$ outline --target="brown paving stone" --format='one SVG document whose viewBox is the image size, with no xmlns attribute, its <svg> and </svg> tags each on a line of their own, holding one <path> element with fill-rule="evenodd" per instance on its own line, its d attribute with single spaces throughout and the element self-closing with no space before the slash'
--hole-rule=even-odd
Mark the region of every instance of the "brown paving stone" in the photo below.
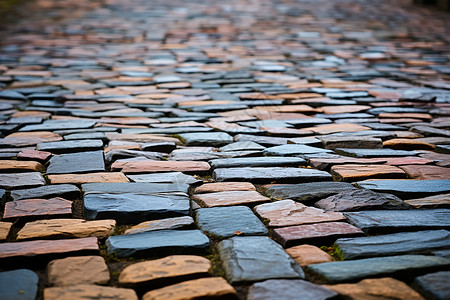
<svg viewBox="0 0 450 300">
<path fill-rule="evenodd" d="M 428 165 L 404 165 L 399 167 L 404 170 L 409 178 L 421 180 L 446 179 L 450 179 L 450 168 L 436 166 Z"/>
<path fill-rule="evenodd" d="M 44 162 L 48 160 L 48 158 L 52 156 L 52 153 L 48 152 L 35 150 L 31 149 L 23 149 L 17 156 L 17 158 L 20 160 L 36 160 L 42 162 Z"/>
<path fill-rule="evenodd" d="M 413 118 L 425 120 L 431 120 L 433 119 L 431 115 L 430 114 L 420 113 L 381 113 L 377 116 L 380 118 Z"/>
<path fill-rule="evenodd" d="M 179 282 L 202 277 L 209 277 L 212 265 L 211 261 L 201 256 L 185 255 L 174 255 L 160 259 L 136 263 L 125 268 L 121 273 L 119 279 L 119 285 L 128 287 L 145 286 L 148 290 L 148 287 L 157 287 L 163 285 L 163 286 Z"/>
<path fill-rule="evenodd" d="M 210 170 L 210 166 L 207 162 L 185 161 L 131 161 L 129 162 L 116 162 L 111 166 L 112 170 L 120 170 L 124 173 L 135 173 L 158 172 L 192 172 L 197 171 L 204 172 Z"/>
<path fill-rule="evenodd" d="M 6 160 L 0 160 L 0 172 L 9 172 L 32 171 L 41 172 L 45 170 L 45 168 L 42 164 L 38 162 L 28 161 Z"/>
<path fill-rule="evenodd" d="M 392 278 L 369 279 L 365 279 L 357 283 L 351 284 L 323 285 L 327 288 L 337 292 L 342 295 L 346 296 L 346 298 L 353 300 L 358 300 L 362 299 L 367 300 L 388 300 L 392 299 L 405 300 L 423 300 L 424 298 L 417 292 L 403 282 Z"/>
<path fill-rule="evenodd" d="M 33 132 L 16 132 L 11 134 L 0 140 L 0 145 L 10 145 L 15 147 L 30 146 L 35 145 L 39 143 L 44 142 L 61 141 L 63 138 L 59 135 L 55 133 L 46 131 L 37 131 Z"/>
<path fill-rule="evenodd" d="M 432 144 L 427 143 L 419 141 L 412 139 L 392 139 L 383 142 L 383 146 L 385 147 L 394 149 L 399 150 L 434 150 L 435 148 L 436 147 Z"/>
<path fill-rule="evenodd" d="M 428 151 L 425 151 L 418 155 L 421 157 L 425 159 L 427 159 L 435 161 L 435 164 L 439 166 L 446 167 L 450 167 L 450 154 L 445 154 Z"/>
<path fill-rule="evenodd" d="M 194 192 L 195 194 L 206 193 L 222 192 L 229 191 L 256 191 L 256 190 L 255 186 L 251 183 L 247 182 L 220 182 L 216 183 L 207 183 L 200 186 L 195 189 Z"/>
<path fill-rule="evenodd" d="M 305 266 L 318 263 L 329 262 L 333 261 L 333 258 L 327 253 L 319 248 L 315 246 L 309 245 L 299 245 L 286 249 L 286 251 L 301 267 Z"/>
<path fill-rule="evenodd" d="M 391 179 L 406 178 L 405 172 L 398 168 L 398 167 L 386 165 L 369 165 L 349 164 L 344 165 L 336 165 L 331 168 L 331 174 L 336 178 L 341 181 L 355 181 L 373 178 L 393 178 Z"/>
<path fill-rule="evenodd" d="M 312 158 L 308 161 L 311 166 L 320 170 L 324 170 L 329 168 L 334 165 L 353 164 L 382 164 L 387 162 L 387 158 L 358 158 L 341 156 L 337 158 Z"/>
<path fill-rule="evenodd" d="M 313 127 L 304 128 L 304 130 L 308 130 L 313 132 L 317 134 L 328 134 L 342 132 L 355 132 L 359 131 L 370 130 L 370 128 L 368 127 L 356 124 L 348 124 L 344 123 L 346 124 L 341 124 L 321 125 Z"/>
<path fill-rule="evenodd" d="M 110 279 L 110 273 L 103 257 L 99 256 L 81 256 L 79 257 L 69 257 L 62 259 L 54 260 L 49 263 L 46 270 L 49 284 L 52 286 L 62 287 L 60 286 L 68 286 L 82 284 L 107 284 Z"/>
<path fill-rule="evenodd" d="M 102 182 L 106 183 L 129 182 L 129 180 L 123 173 L 119 172 L 100 172 L 98 173 L 74 174 L 66 174 L 52 175 L 48 175 L 48 178 L 51 184 L 66 184 L 64 183 L 73 184 L 96 183 Z"/>
<path fill-rule="evenodd" d="M 64 287 L 52 287 L 44 289 L 44 300 L 54 300 L 77 299 L 103 299 L 126 300 L 139 300 L 134 290 L 130 289 L 119 288 L 113 287 L 108 287 L 93 285 L 85 285 L 76 285 Z"/>
<path fill-rule="evenodd" d="M 341 105 L 339 106 L 325 106 L 321 107 L 323 113 L 328 114 L 348 113 L 353 113 L 358 112 L 365 111 L 373 107 L 369 106 L 363 105 Z"/>
<path fill-rule="evenodd" d="M 13 224 L 14 223 L 6 222 L 0 222 L 0 241 L 2 241 L 6 240 L 9 234 L 11 228 Z"/>
<path fill-rule="evenodd" d="M 205 207 L 230 206 L 231 205 L 246 205 L 257 204 L 271 200 L 255 191 L 224 191 L 222 192 L 218 192 L 202 194 L 197 194 L 193 196 L 193 199 L 201 205 Z"/>
<path fill-rule="evenodd" d="M 450 207 L 450 194 L 442 194 L 440 195 L 432 196 L 421 198 L 406 200 L 404 201 L 408 204 L 414 207 L 415 208 L 439 208 Z"/>
<path fill-rule="evenodd" d="M 106 238 L 112 234 L 116 223 L 115 220 L 109 220 L 87 221 L 80 219 L 52 219 L 48 220 L 40 220 L 26 223 L 24 227 L 18 232 L 17 240 L 32 239 L 65 238 L 74 238 L 91 237 Z"/>
<path fill-rule="evenodd" d="M 72 202 L 58 197 L 59 198 L 43 199 L 31 199 L 12 201 L 6 203 L 4 212 L 3 219 L 6 220 L 14 219 L 23 217 L 66 216 L 70 216 L 72 213 Z"/>
<path fill-rule="evenodd" d="M 255 211 L 261 218 L 269 220 L 269 226 L 274 227 L 279 227 L 315 223 L 346 220 L 345 218 L 341 213 L 331 212 L 326 212 L 318 208 L 310 207 L 292 200 L 283 200 L 255 206 Z"/>
<path fill-rule="evenodd" d="M 279 228 L 274 229 L 273 235 L 274 239 L 280 243 L 285 248 L 300 244 L 316 242 L 322 245 L 341 237 L 356 236 L 363 235 L 363 232 L 358 228 L 345 222 L 326 222 L 324 223 L 310 224 Z"/>
<path fill-rule="evenodd" d="M 143 296 L 142 300 L 174 300 L 197 299 L 228 299 L 233 300 L 237 299 L 236 292 L 232 286 L 228 284 L 226 280 L 221 277 L 215 277 L 211 278 L 207 278 L 192 280 L 148 292 Z"/>
</svg>

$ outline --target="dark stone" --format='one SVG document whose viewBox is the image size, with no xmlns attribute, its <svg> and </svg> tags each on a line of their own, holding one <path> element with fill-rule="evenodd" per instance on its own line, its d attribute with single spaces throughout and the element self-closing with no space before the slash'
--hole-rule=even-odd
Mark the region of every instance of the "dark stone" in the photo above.
<svg viewBox="0 0 450 300">
<path fill-rule="evenodd" d="M 378 149 L 383 147 L 382 141 L 380 138 L 368 137 L 355 137 L 349 136 L 351 137 L 326 136 L 328 137 L 318 137 L 322 142 L 324 147 L 327 149 L 345 148 L 362 149 Z"/>
<path fill-rule="evenodd" d="M 255 142 L 264 146 L 271 146 L 282 145 L 287 144 L 287 143 L 289 139 L 287 138 L 277 137 L 263 136 L 249 135 L 243 134 L 239 134 L 234 137 L 235 142 L 236 141 L 251 141 Z"/>
<path fill-rule="evenodd" d="M 219 254 L 224 267 L 227 280 L 232 284 L 236 284 L 259 281 L 269 279 L 293 279 L 304 278 L 304 274 L 300 266 L 275 242 L 267 237 L 241 237 L 237 236 L 223 241 L 218 245 Z"/>
<path fill-rule="evenodd" d="M 0 273 L 0 298 L 3 300 L 15 300 L 19 299 L 28 300 L 34 300 L 37 294 L 38 288 L 39 277 L 36 273 L 30 270 L 26 269 L 19 269 L 17 270 L 9 271 Z"/>
<path fill-rule="evenodd" d="M 272 186 L 264 192 L 272 197 L 283 199 L 290 199 L 298 201 L 306 201 L 318 199 L 343 192 L 343 193 L 351 191 L 356 189 L 352 184 L 344 182 L 316 182 L 296 184 L 286 185 L 276 185 Z"/>
<path fill-rule="evenodd" d="M 79 140 L 97 140 L 108 141 L 104 132 L 89 132 L 87 133 L 78 133 L 66 135 L 64 135 L 64 140 L 68 141 Z M 99 148 L 95 148 L 93 149 L 97 149 Z M 98 147 L 101 148 L 103 147 Z"/>
<path fill-rule="evenodd" d="M 145 151 L 169 153 L 176 149 L 176 144 L 173 142 L 161 142 L 157 143 L 149 143 L 141 145 L 141 149 Z"/>
<path fill-rule="evenodd" d="M 388 256 L 394 255 L 409 254 L 430 253 L 435 250 L 450 248 L 450 232 L 446 230 L 431 230 L 429 231 L 405 232 L 375 236 L 352 238 L 346 238 L 338 239 L 335 244 L 339 248 L 339 252 L 344 260 L 358 259 L 362 258 Z"/>
<path fill-rule="evenodd" d="M 411 130 L 411 131 L 422 134 L 426 136 L 439 136 L 450 137 L 450 130 L 435 128 L 427 126 L 415 126 L 409 129 Z"/>
<path fill-rule="evenodd" d="M 441 300 L 445 300 L 450 299 L 450 288 L 449 284 L 450 278 L 450 271 L 443 271 L 424 275 L 416 278 L 414 282 L 414 286 L 418 287 L 421 293 L 427 297 L 427 299 Z"/>
<path fill-rule="evenodd" d="M 37 144 L 36 149 L 40 151 L 46 151 L 54 153 L 64 153 L 84 151 L 88 151 L 99 150 L 103 148 L 103 140 L 79 140 L 63 141 L 49 142 L 41 143 Z"/>
<path fill-rule="evenodd" d="M 169 194 L 161 195 L 145 195 L 129 193 L 117 194 L 92 194 L 85 195 L 84 200 L 84 206 L 83 213 L 85 218 L 89 220 L 102 219 L 114 219 L 118 222 L 124 224 L 143 222 L 149 220 L 188 215 L 190 207 L 188 195 Z"/>
<path fill-rule="evenodd" d="M 204 145 L 209 146 L 221 146 L 233 142 L 233 138 L 226 133 L 222 132 L 215 132 L 213 133 L 184 133 L 178 135 L 181 140 L 188 146 L 200 146 Z"/>
<path fill-rule="evenodd" d="M 83 152 L 67 154 L 63 154 L 56 156 L 54 156 L 50 159 L 48 168 L 47 169 L 47 174 L 56 174 L 77 173 L 96 172 L 100 172 L 105 171 L 105 165 L 103 155 L 103 151 L 94 151 L 90 152 Z"/>
<path fill-rule="evenodd" d="M 20 131 L 48 131 L 59 130 L 78 129 L 89 128 L 93 127 L 96 123 L 95 121 L 83 120 L 48 120 L 43 123 L 36 125 L 28 125 L 20 129 Z"/>
<path fill-rule="evenodd" d="M 251 167 L 256 167 L 289 166 L 293 167 L 296 166 L 305 165 L 306 161 L 304 159 L 295 157 L 247 157 L 245 158 L 230 158 L 218 159 L 210 160 L 209 163 L 213 169 L 220 168 L 228 168 Z"/>
<path fill-rule="evenodd" d="M 268 148 L 263 151 L 264 155 L 282 156 L 297 155 L 308 154 L 323 153 L 327 153 L 332 152 L 331 150 L 323 149 L 300 144 L 285 144 L 287 145 L 276 146 L 269 148 Z"/>
<path fill-rule="evenodd" d="M 137 182 L 133 183 L 123 182 L 121 183 L 90 183 L 82 184 L 82 189 L 85 194 L 116 194 L 129 193 L 145 195 L 154 195 L 160 193 L 167 193 L 180 192 L 187 193 L 189 186 L 183 182 L 177 183 L 166 182 L 162 183 L 144 182 Z M 157 175 L 162 175 L 166 173 L 162 173 Z M 134 175 L 137 176 L 142 176 L 140 175 Z"/>
<path fill-rule="evenodd" d="M 400 256 L 382 257 L 345 261 L 331 262 L 309 265 L 307 269 L 325 281 L 329 283 L 349 282 L 358 280 L 369 277 L 406 276 L 408 277 L 430 271 L 437 270 L 450 266 L 450 260 L 438 257 L 419 255 L 402 255 Z"/>
<path fill-rule="evenodd" d="M 348 156 L 364 158 L 377 157 L 391 157 L 410 156 L 414 156 L 418 154 L 418 152 L 414 151 L 397 150 L 384 148 L 386 149 L 353 149 L 341 148 L 337 148 L 335 151 L 339 154 Z"/>
<path fill-rule="evenodd" d="M 358 212 L 350 212 L 344 213 L 350 223 L 360 228 L 365 232 L 369 234 L 387 232 L 427 229 L 450 229 L 450 209 L 430 209 L 428 210 L 378 210 Z"/>
<path fill-rule="evenodd" d="M 116 253 L 118 257 L 127 257 L 131 256 L 136 257 L 143 257 L 166 256 L 170 254 L 204 254 L 209 247 L 209 238 L 199 230 L 159 230 L 157 231 L 145 232 L 141 233 L 125 235 L 112 236 L 107 239 L 106 244 L 108 254 Z"/>
<path fill-rule="evenodd" d="M 393 138 L 397 138 L 397 135 L 394 133 L 386 131 L 366 130 L 362 130 L 364 131 L 350 132 L 343 132 L 335 133 L 327 135 L 328 136 L 352 137 L 362 137 L 367 136 L 369 137 L 380 138 L 383 140 L 391 139 Z"/>
<path fill-rule="evenodd" d="M 67 199 L 77 199 L 80 195 L 80 191 L 75 185 L 67 184 L 62 184 L 58 185 L 47 185 L 35 188 L 13 190 L 10 195 L 13 200 L 32 199 L 40 199 L 38 198 L 44 199 L 56 197 L 61 197 Z"/>
<path fill-rule="evenodd" d="M 450 180 L 410 180 L 369 180 L 361 181 L 357 183 L 360 187 L 372 190 L 377 192 L 390 193 L 398 196 L 403 199 L 408 199 L 421 197 L 450 192 Z"/>
<path fill-rule="evenodd" d="M 119 159 L 124 159 L 137 158 L 141 160 L 163 160 L 163 155 L 160 153 L 144 151 L 133 150 L 123 149 L 115 149 L 108 151 L 105 155 L 105 160 L 110 163 L 111 163 Z"/>
<path fill-rule="evenodd" d="M 221 239 L 231 237 L 235 235 L 267 235 L 268 231 L 264 225 L 253 213 L 250 208 L 242 206 L 233 206 L 231 207 L 221 207 L 205 208 L 197 210 L 196 214 L 196 218 L 198 226 L 202 231 Z"/>
<path fill-rule="evenodd" d="M 244 142 L 237 142 L 229 144 L 220 148 L 220 151 L 224 152 L 235 151 L 256 151 L 263 150 L 266 148 L 265 147 L 251 141 L 248 141 Z"/>
</svg>

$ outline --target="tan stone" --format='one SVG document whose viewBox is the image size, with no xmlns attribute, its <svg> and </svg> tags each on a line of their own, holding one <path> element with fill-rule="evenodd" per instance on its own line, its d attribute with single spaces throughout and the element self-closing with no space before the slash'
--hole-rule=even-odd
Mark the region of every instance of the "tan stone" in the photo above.
<svg viewBox="0 0 450 300">
<path fill-rule="evenodd" d="M 10 201 L 5 204 L 5 209 L 3 219 L 6 220 L 24 217 L 51 216 L 70 216 L 72 213 L 72 202 L 58 197 L 57 198 L 45 199 L 29 199 L 13 201 Z"/>
<path fill-rule="evenodd" d="M 50 113 L 41 111 L 19 111 L 10 116 L 14 118 L 25 117 L 40 117 L 46 119 L 50 117 L 51 115 Z"/>
<path fill-rule="evenodd" d="M 312 158 L 308 161 L 311 166 L 320 170 L 324 170 L 334 165 L 349 164 L 378 164 L 385 163 L 387 162 L 387 158 L 359 158 L 349 157 L 341 156 L 343 157 L 333 158 Z"/>
<path fill-rule="evenodd" d="M 424 136 L 422 134 L 410 131 L 406 131 L 405 130 L 401 131 L 390 131 L 390 133 L 394 134 L 399 138 L 405 138 L 414 139 L 423 138 Z"/>
<path fill-rule="evenodd" d="M 116 220 L 106 220 L 86 221 L 82 219 L 51 219 L 49 220 L 40 220 L 26 223 L 25 225 L 18 233 L 17 239 L 20 240 L 42 238 L 40 239 L 55 238 L 71 238 L 90 237 L 107 238 L 113 231 L 116 224 Z"/>
<path fill-rule="evenodd" d="M 143 296 L 142 300 L 178 300 L 201 299 L 212 299 L 216 298 L 233 300 L 237 299 L 236 292 L 232 286 L 228 284 L 226 280 L 221 277 L 214 277 L 212 278 L 205 278 L 188 281 L 163 288 L 154 290 L 147 293 Z"/>
<path fill-rule="evenodd" d="M 394 299 L 403 300 L 421 300 L 425 299 L 421 295 L 404 283 L 392 278 L 381 278 L 377 279 L 365 279 L 355 284 L 324 285 L 324 287 L 335 291 L 342 295 L 344 295 L 350 299 L 355 300 L 390 300 Z"/>
<path fill-rule="evenodd" d="M 48 281 L 51 286 L 66 286 L 82 284 L 107 284 L 110 279 L 110 274 L 107 266 L 102 256 L 81 256 L 79 257 L 70 257 L 51 261 L 47 267 L 47 273 Z"/>
<path fill-rule="evenodd" d="M 47 131 L 36 131 L 34 132 L 16 132 L 11 134 L 7 136 L 3 139 L 2 138 L 0 142 L 14 145 L 18 147 L 22 146 L 26 146 L 35 145 L 38 143 L 45 142 L 59 141 L 63 139 L 61 136 L 55 133 Z"/>
<path fill-rule="evenodd" d="M 123 173 L 119 172 L 98 172 L 100 173 L 73 174 L 47 175 L 51 184 L 61 184 L 65 183 L 74 184 L 95 183 L 104 182 L 112 183 L 123 182 L 129 182 L 129 180 Z"/>
<path fill-rule="evenodd" d="M 365 111 L 372 108 L 371 106 L 361 105 L 337 105 L 335 106 L 325 106 L 321 107 L 321 108 L 325 114 L 329 114 L 348 113 L 353 113 L 358 112 Z"/>
<path fill-rule="evenodd" d="M 222 192 L 225 191 L 256 191 L 256 190 L 255 186 L 251 183 L 247 182 L 220 182 L 216 183 L 207 183 L 200 186 L 196 188 L 194 193 L 198 194 L 201 193 Z"/>
<path fill-rule="evenodd" d="M 433 150 L 435 149 L 435 145 L 419 141 L 412 139 L 406 139 L 408 138 L 403 139 L 397 138 L 399 139 L 394 139 L 388 140 L 383 142 L 383 147 L 385 147 L 400 150 Z"/>
<path fill-rule="evenodd" d="M 286 249 L 286 251 L 301 267 L 305 266 L 318 263 L 329 262 L 333 261 L 333 258 L 327 253 L 319 248 L 315 246 L 309 245 L 299 245 Z"/>
<path fill-rule="evenodd" d="M 447 179 L 450 179 L 450 168 L 430 165 L 404 165 L 399 167 L 404 170 L 410 179 L 411 178 L 421 180 Z"/>
<path fill-rule="evenodd" d="M 342 132 L 354 132 L 368 130 L 372 130 L 368 127 L 356 124 L 352 124 L 342 123 L 344 124 L 339 124 L 321 125 L 313 127 L 304 128 L 304 130 L 308 130 L 313 132 L 317 134 L 328 134 Z"/>
<path fill-rule="evenodd" d="M 394 179 L 399 178 L 405 178 L 405 172 L 399 168 L 394 166 L 386 165 L 366 165 L 348 164 L 346 165 L 338 165 L 331 167 L 331 174 L 341 181 L 354 181 L 367 179 L 372 178 L 390 178 Z"/>
<path fill-rule="evenodd" d="M 377 116 L 380 118 L 411 118 L 427 120 L 431 120 L 433 119 L 431 115 L 430 114 L 422 113 L 381 113 Z"/>
<path fill-rule="evenodd" d="M 46 288 L 44 291 L 44 300 L 65 300 L 100 299 L 129 300 L 139 300 L 134 290 L 130 289 L 119 288 L 111 287 L 106 287 L 94 285 L 73 285 L 75 286 L 61 287 L 56 287 Z"/>
<path fill-rule="evenodd" d="M 203 206 L 208 207 L 226 206 L 248 204 L 256 204 L 269 201 L 270 199 L 260 194 L 256 191 L 223 191 L 225 192 L 220 192 L 201 194 L 197 194 L 193 196 L 193 199 Z"/>
<path fill-rule="evenodd" d="M 163 219 L 143 222 L 126 230 L 124 234 L 133 234 L 143 232 L 159 230 L 170 229 L 177 229 L 181 228 L 190 227 L 194 225 L 194 221 L 192 217 L 188 216 L 182 216 L 184 217 L 179 217 Z"/>
<path fill-rule="evenodd" d="M 167 137 L 162 135 L 148 134 L 131 134 L 111 133 L 105 133 L 106 137 L 110 140 L 131 141 L 140 143 L 161 142 L 174 142 L 178 144 L 181 144 L 180 140 L 176 139 L 177 138 Z"/>
<path fill-rule="evenodd" d="M 11 171 L 32 171 L 41 172 L 45 170 L 45 168 L 41 163 L 32 161 L 27 161 L 7 160 L 0 160 L 0 172 Z"/>
<path fill-rule="evenodd" d="M 112 170 L 120 170 L 125 173 L 134 173 L 157 172 L 189 172 L 198 171 L 202 172 L 210 170 L 210 166 L 207 162 L 187 161 L 129 161 L 127 162 L 116 162 L 111 166 Z"/>
<path fill-rule="evenodd" d="M 212 265 L 211 261 L 201 256 L 187 255 L 174 255 L 160 259 L 136 263 L 125 268 L 121 273 L 119 279 L 120 286 L 121 285 L 129 287 L 142 286 L 161 286 L 162 281 L 166 285 L 171 284 L 186 280 L 209 276 Z"/>
<path fill-rule="evenodd" d="M 435 208 L 446 207 L 450 207 L 450 194 L 439 194 L 441 195 L 432 196 L 421 198 L 415 199 L 405 200 L 406 203 L 416 208 Z"/>
<path fill-rule="evenodd" d="M 345 220 L 346 218 L 340 212 L 326 212 L 321 209 L 310 207 L 292 200 L 283 200 L 259 205 L 255 207 L 256 212 L 261 218 L 270 220 L 269 226 L 274 227 L 279 227 L 315 223 L 335 221 Z"/>
<path fill-rule="evenodd" d="M 6 240 L 6 239 L 9 234 L 11 228 L 13 224 L 14 223 L 6 222 L 0 222 L 0 241 L 2 241 Z"/>
</svg>

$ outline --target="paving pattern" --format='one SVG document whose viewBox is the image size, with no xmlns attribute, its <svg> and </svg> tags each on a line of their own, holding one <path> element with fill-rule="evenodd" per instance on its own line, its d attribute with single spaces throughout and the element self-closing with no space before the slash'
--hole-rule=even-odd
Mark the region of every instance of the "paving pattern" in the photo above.
<svg viewBox="0 0 450 300">
<path fill-rule="evenodd" d="M 450 299 L 450 54 L 449 15 L 434 8 L 413 5 L 410 1 L 314 0 L 233 0 L 229 1 L 181 0 L 35 0 L 20 9 L 22 15 L 0 30 L 0 299 L 253 299 L 365 299 Z"/>
</svg>

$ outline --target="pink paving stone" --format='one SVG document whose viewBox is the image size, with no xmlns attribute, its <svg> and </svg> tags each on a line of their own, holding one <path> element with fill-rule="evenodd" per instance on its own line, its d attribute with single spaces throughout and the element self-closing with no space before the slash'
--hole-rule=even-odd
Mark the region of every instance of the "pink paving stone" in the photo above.
<svg viewBox="0 0 450 300">
<path fill-rule="evenodd" d="M 403 165 L 422 165 L 431 164 L 435 161 L 432 160 L 419 157 L 413 157 L 409 156 L 411 157 L 390 157 L 384 158 L 384 159 L 388 165 L 400 166 Z"/>
<path fill-rule="evenodd" d="M 428 165 L 405 165 L 399 167 L 404 170 L 410 179 L 411 178 L 421 180 L 447 179 L 450 179 L 450 168 L 436 166 Z"/>
<path fill-rule="evenodd" d="M 58 197 L 59 198 L 43 199 L 31 199 L 12 201 L 6 203 L 3 218 L 3 220 L 9 220 L 24 217 L 36 217 L 53 216 L 51 217 L 60 216 L 65 216 L 63 217 L 71 216 L 72 212 L 72 202 Z"/>
<path fill-rule="evenodd" d="M 128 162 L 116 162 L 111 166 L 112 170 L 119 170 L 121 169 L 123 173 L 134 173 L 157 172 L 172 172 L 176 171 L 183 172 L 195 172 L 193 171 L 204 172 L 210 170 L 210 166 L 207 162 L 187 161 L 130 161 Z"/>
<path fill-rule="evenodd" d="M 385 163 L 387 162 L 387 158 L 362 158 L 344 157 L 341 157 L 337 158 L 322 158 L 324 159 L 318 158 L 313 158 L 308 161 L 311 166 L 320 170 L 324 170 L 334 165 L 349 164 L 380 164 Z"/>
<path fill-rule="evenodd" d="M 256 190 L 255 186 L 251 183 L 247 182 L 220 182 L 216 183 L 207 183 L 200 186 L 196 188 L 194 192 L 195 194 L 206 193 L 216 192 L 231 191 L 256 191 Z"/>
<path fill-rule="evenodd" d="M 96 237 L 89 237 L 87 238 L 61 240 L 41 240 L 21 242 L 1 243 L 0 246 L 0 259 L 16 258 L 21 257 L 32 257 L 34 258 L 40 255 L 45 255 L 68 254 L 73 254 L 81 252 L 95 252 L 99 251 L 98 243 Z"/>
<path fill-rule="evenodd" d="M 270 199 L 260 194 L 256 191 L 225 191 L 221 192 L 202 194 L 197 194 L 193 196 L 193 199 L 198 202 L 201 206 L 206 207 L 228 206 L 235 205 L 242 205 L 257 204 L 270 201 Z"/>
<path fill-rule="evenodd" d="M 51 155 L 52 157 L 52 153 L 48 152 L 35 150 L 29 149 L 23 149 L 17 156 L 17 158 L 20 160 L 36 160 L 41 162 L 45 162 Z"/>
<path fill-rule="evenodd" d="M 388 165 L 367 165 L 347 164 L 345 165 L 336 165 L 331 168 L 331 174 L 339 180 L 342 181 L 355 181 L 367 179 L 372 178 L 393 178 L 391 179 L 405 178 L 405 174 L 404 171 L 397 167 Z"/>
<path fill-rule="evenodd" d="M 304 243 L 314 243 L 316 242 L 322 245 L 332 242 L 336 239 L 341 237 L 358 236 L 364 235 L 363 234 L 362 230 L 354 226 L 344 222 L 324 222 L 326 223 L 321 223 L 306 225 L 301 225 L 274 229 L 273 238 L 281 244 L 284 248 Z"/>
<path fill-rule="evenodd" d="M 357 124 L 345 123 L 343 124 L 339 124 L 321 125 L 313 127 L 304 128 L 303 130 L 309 130 L 317 134 L 328 134 L 342 132 L 355 132 L 360 131 L 371 130 L 371 128 Z"/>
</svg>

